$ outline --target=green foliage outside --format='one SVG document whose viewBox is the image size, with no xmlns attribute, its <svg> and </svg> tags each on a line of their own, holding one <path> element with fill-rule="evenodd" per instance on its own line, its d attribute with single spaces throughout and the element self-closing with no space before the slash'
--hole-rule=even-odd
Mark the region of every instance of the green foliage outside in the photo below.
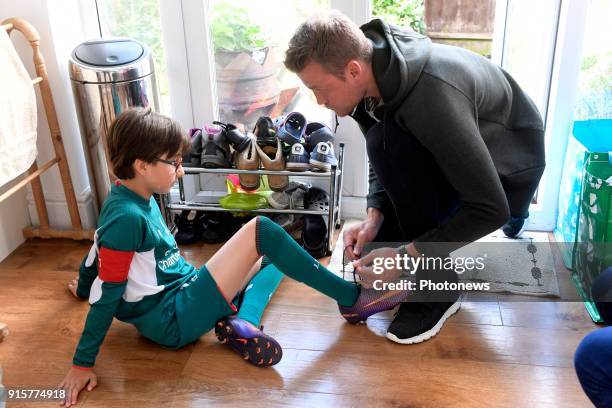
<svg viewBox="0 0 612 408">
<path fill-rule="evenodd" d="M 166 61 L 162 42 L 159 0 L 97 0 L 100 16 L 103 36 L 126 37 L 138 40 L 150 48 L 153 54 L 161 102 L 161 112 L 170 114 L 168 84 L 166 68 Z"/>
<path fill-rule="evenodd" d="M 386 22 L 404 27 L 408 27 L 417 32 L 424 34 L 426 30 L 424 18 L 424 4 L 423 0 L 372 0 L 372 14 L 373 18 L 380 18 Z"/>
<path fill-rule="evenodd" d="M 225 1 L 216 1 L 213 8 L 212 17 L 212 33 L 214 50 L 239 51 L 250 51 L 254 49 L 263 48 L 266 44 L 266 40 L 263 35 L 261 27 L 253 22 L 246 8 L 235 5 L 235 2 Z"/>
<path fill-rule="evenodd" d="M 612 118 L 612 52 L 597 53 L 588 55 L 582 58 L 577 97 L 574 118 L 578 120 Z"/>
</svg>

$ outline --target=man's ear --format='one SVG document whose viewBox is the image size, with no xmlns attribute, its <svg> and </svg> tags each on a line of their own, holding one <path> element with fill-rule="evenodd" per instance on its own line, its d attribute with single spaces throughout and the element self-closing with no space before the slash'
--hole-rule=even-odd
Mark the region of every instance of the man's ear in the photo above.
<svg viewBox="0 0 612 408">
<path fill-rule="evenodd" d="M 350 60 L 347 64 L 346 73 L 348 77 L 354 80 L 359 79 L 363 72 L 363 68 L 360 61 L 353 59 L 354 60 Z"/>
<path fill-rule="evenodd" d="M 142 175 L 146 174 L 147 171 L 150 164 L 140 159 L 136 159 L 133 164 L 133 167 L 136 174 Z"/>
</svg>

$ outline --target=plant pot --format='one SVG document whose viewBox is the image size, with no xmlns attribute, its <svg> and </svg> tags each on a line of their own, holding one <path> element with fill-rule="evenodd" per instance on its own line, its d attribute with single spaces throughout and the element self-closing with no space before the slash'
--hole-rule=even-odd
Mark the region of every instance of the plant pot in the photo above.
<svg viewBox="0 0 612 408">
<path fill-rule="evenodd" d="M 250 52 L 236 52 L 220 50 L 215 53 L 218 102 L 221 111 L 250 111 L 264 107 L 274 105 L 278 102 L 280 91 L 276 77 L 280 64 L 274 60 L 273 51 L 268 47 Z"/>
</svg>

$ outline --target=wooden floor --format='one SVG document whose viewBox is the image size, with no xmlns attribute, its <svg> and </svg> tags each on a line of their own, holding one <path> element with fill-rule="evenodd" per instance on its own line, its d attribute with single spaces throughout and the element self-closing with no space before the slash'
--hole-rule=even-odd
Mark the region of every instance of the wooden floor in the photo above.
<svg viewBox="0 0 612 408">
<path fill-rule="evenodd" d="M 422 344 L 403 346 L 389 341 L 383 336 L 393 314 L 373 316 L 366 325 L 350 326 L 339 317 L 335 302 L 296 282 L 284 279 L 263 320 L 265 331 L 274 336 L 284 348 L 284 359 L 273 368 L 263 369 L 249 365 L 219 343 L 211 333 L 204 335 L 199 342 L 178 351 L 167 351 L 139 336 L 133 326 L 114 320 L 97 361 L 98 386 L 93 392 L 83 392 L 78 405 L 87 407 L 146 406 L 192 407 L 207 406 L 298 406 L 499 407 L 579 407 L 590 406 L 579 385 L 573 367 L 573 353 L 581 339 L 595 328 L 581 303 L 529 302 L 510 302 L 507 297 L 488 295 L 488 301 L 467 301 L 436 337 Z M 8 323 L 11 333 L 0 345 L 0 364 L 3 368 L 5 387 L 46 388 L 56 386 L 68 370 L 88 309 L 88 302 L 77 302 L 65 289 L 66 283 L 75 273 L 90 244 L 61 240 L 34 240 L 26 243 L 0 264 L 0 322 Z M 209 258 L 219 246 L 195 245 L 183 249 L 185 258 L 198 266 Z M 565 269 L 559 278 L 562 290 L 572 291 Z M 17 406 L 57 406 L 37 402 Z"/>
</svg>

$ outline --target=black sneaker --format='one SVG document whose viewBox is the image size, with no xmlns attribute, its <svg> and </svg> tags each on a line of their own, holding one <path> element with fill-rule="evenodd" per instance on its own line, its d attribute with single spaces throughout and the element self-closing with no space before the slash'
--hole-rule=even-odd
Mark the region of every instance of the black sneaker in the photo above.
<svg viewBox="0 0 612 408">
<path fill-rule="evenodd" d="M 196 128 L 192 128 L 190 131 L 191 145 L 188 152 L 183 155 L 183 167 L 193 167 L 200 166 L 201 162 L 202 146 L 202 129 Z"/>
<path fill-rule="evenodd" d="M 262 149 L 269 146 L 270 147 L 276 148 L 277 144 L 276 137 L 276 133 L 272 119 L 266 116 L 259 117 L 253 130 L 256 137 L 257 143 Z"/>
<path fill-rule="evenodd" d="M 410 344 L 419 343 L 429 339 L 438 333 L 447 319 L 459 310 L 461 303 L 461 298 L 459 297 L 455 302 L 425 302 L 421 303 L 411 302 L 402 303 L 396 314 L 395 318 L 387 329 L 387 338 L 397 343 L 404 344 Z"/>
<path fill-rule="evenodd" d="M 190 210 L 184 210 L 179 214 L 175 214 L 174 222 L 177 227 L 178 231 L 175 236 L 175 241 L 179 244 L 192 244 L 198 242 L 202 233 L 204 213 L 200 211 Z"/>
<path fill-rule="evenodd" d="M 205 168 L 230 168 L 230 146 L 228 141 L 225 136 L 225 132 L 221 127 L 205 125 L 203 129 L 202 140 L 201 166 Z"/>
<path fill-rule="evenodd" d="M 240 227 L 240 221 L 230 213 L 224 212 L 208 212 L 204 218 L 203 229 L 201 235 L 201 239 L 204 243 L 211 244 L 215 244 L 227 241 Z"/>
<path fill-rule="evenodd" d="M 332 145 L 334 141 L 334 134 L 332 130 L 327 126 L 321 123 L 317 122 L 311 122 L 306 125 L 304 138 L 306 142 L 306 148 L 309 153 L 314 150 L 317 144 L 321 142 L 330 142 Z"/>
<path fill-rule="evenodd" d="M 230 123 L 226 123 L 215 121 L 212 124 L 220 126 L 223 130 L 223 136 L 225 139 L 236 151 L 241 152 L 247 148 L 250 144 L 250 140 L 248 136 L 243 133 L 234 125 Z"/>
<path fill-rule="evenodd" d="M 516 217 L 512 216 L 509 222 L 502 226 L 502 230 L 507 237 L 512 238 L 519 238 L 526 228 L 528 219 L 528 217 Z"/>
</svg>

